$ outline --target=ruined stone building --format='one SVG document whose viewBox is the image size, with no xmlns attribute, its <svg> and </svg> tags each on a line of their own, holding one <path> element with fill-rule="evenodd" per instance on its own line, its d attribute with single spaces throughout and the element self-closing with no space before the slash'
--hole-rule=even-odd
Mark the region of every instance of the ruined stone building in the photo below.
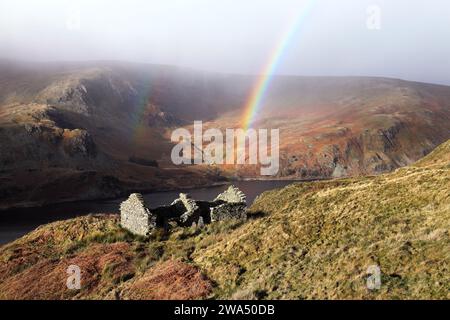
<svg viewBox="0 0 450 320">
<path fill-rule="evenodd" d="M 127 200 L 121 203 L 120 209 L 121 213 L 121 226 L 135 234 L 144 236 L 148 235 L 157 228 L 167 228 L 170 222 L 173 222 L 180 226 L 188 227 L 193 225 L 200 226 L 215 221 L 219 221 L 229 219 L 246 219 L 246 197 L 244 193 L 234 186 L 230 186 L 227 190 L 220 194 L 212 201 L 197 201 L 190 198 L 187 194 L 181 193 L 178 199 L 174 200 L 171 205 L 149 209 L 145 203 L 142 195 L 137 193 L 131 194 Z"/>
</svg>

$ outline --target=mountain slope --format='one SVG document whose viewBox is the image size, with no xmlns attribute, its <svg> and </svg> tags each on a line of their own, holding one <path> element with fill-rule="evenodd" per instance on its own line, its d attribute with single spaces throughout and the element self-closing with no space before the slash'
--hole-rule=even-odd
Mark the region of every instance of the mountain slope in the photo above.
<svg viewBox="0 0 450 320">
<path fill-rule="evenodd" d="M 250 219 L 246 222 L 233 221 L 213 223 L 202 229 L 188 228 L 172 230 L 169 235 L 157 234 L 150 239 L 136 238 L 119 228 L 117 217 L 107 215 L 86 217 L 53 223 L 39 228 L 26 236 L 0 248 L 0 298 L 45 298 L 50 299 L 111 298 L 121 299 L 181 298 L 308 299 L 449 299 L 450 235 L 450 140 L 418 163 L 384 175 L 319 182 L 295 183 L 283 189 L 266 192 L 259 196 L 250 209 Z M 81 266 L 83 278 L 82 290 L 69 291 L 65 286 L 65 268 L 74 263 Z M 368 290 L 366 286 L 367 269 L 375 265 L 381 269 L 381 286 L 379 290 Z M 156 288 L 164 295 L 155 297 L 154 291 L 144 288 Z"/>
<path fill-rule="evenodd" d="M 448 87 L 381 78 L 316 78 L 293 77 L 274 79 L 271 90 L 267 94 L 259 114 L 255 120 L 254 127 L 280 128 L 280 148 L 281 166 L 280 177 L 299 178 L 319 178 L 352 176 L 387 172 L 399 167 L 411 164 L 428 153 L 436 146 L 449 138 L 450 126 L 450 92 Z M 232 126 L 239 122 L 241 114 L 231 113 L 227 118 L 214 120 L 206 126 L 224 128 Z M 257 174 L 255 168 L 247 167 L 237 169 L 244 176 Z"/>
<path fill-rule="evenodd" d="M 170 153 L 172 145 L 164 136 L 165 129 L 179 126 L 187 121 L 184 116 L 203 116 L 207 97 L 205 92 L 198 93 L 198 88 L 189 84 L 202 82 L 203 76 L 198 74 L 181 73 L 176 68 L 152 66 L 143 71 L 140 66 L 113 64 L 62 66 L 46 65 L 18 67 L 4 66 L 0 76 L 1 90 L 0 103 L 0 161 L 1 167 L 0 208 L 15 205 L 34 205 L 51 202 L 114 197 L 131 190 L 161 190 L 169 188 L 210 184 L 222 180 L 214 173 L 210 174 L 208 170 L 187 168 L 161 168 L 155 161 Z M 176 115 L 171 114 L 170 108 L 178 110 Z M 160 108 L 168 103 L 169 107 Z M 173 94 L 175 89 L 179 96 Z M 194 99 L 190 104 L 188 98 Z"/>
<path fill-rule="evenodd" d="M 448 158 L 450 151 L 450 141 L 438 149 L 436 156 L 433 152 L 428 158 L 440 158 L 440 166 L 433 161 L 430 166 L 426 160 L 415 165 L 397 170 L 393 173 L 372 177 L 321 182 L 292 184 L 286 188 L 262 194 L 251 208 L 253 213 L 264 213 L 264 218 L 253 221 L 216 244 L 194 254 L 194 261 L 204 269 L 208 275 L 222 286 L 225 297 L 251 296 L 256 292 L 263 292 L 267 298 L 353 298 L 395 298 L 410 299 L 433 298 L 449 298 L 450 236 L 450 163 Z M 366 272 L 371 265 L 379 266 L 382 273 L 382 285 L 379 291 L 371 292 L 365 288 Z"/>
<path fill-rule="evenodd" d="M 30 206 L 53 202 L 116 197 L 134 190 L 149 191 L 206 185 L 230 178 L 261 178 L 259 167 L 254 165 L 212 166 L 202 165 L 177 167 L 172 164 L 170 155 L 173 145 L 169 138 L 172 130 L 179 127 L 190 127 L 194 120 L 203 120 L 205 129 L 211 127 L 224 129 L 239 127 L 248 95 L 258 77 L 209 73 L 174 67 L 112 62 L 20 64 L 0 61 L 0 209 L 15 206 Z M 274 178 L 291 179 L 317 179 L 382 173 L 413 163 L 450 137 L 450 87 L 381 78 L 347 77 L 307 77 L 275 76 L 272 80 L 254 124 L 256 128 L 280 128 L 280 170 Z"/>
</svg>

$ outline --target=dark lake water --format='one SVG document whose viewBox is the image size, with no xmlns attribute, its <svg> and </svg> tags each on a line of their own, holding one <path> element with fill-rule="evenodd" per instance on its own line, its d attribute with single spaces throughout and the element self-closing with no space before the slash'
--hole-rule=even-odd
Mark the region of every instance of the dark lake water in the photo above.
<svg viewBox="0 0 450 320">
<path fill-rule="evenodd" d="M 90 214 L 91 213 L 115 213 L 119 214 L 119 205 L 125 199 L 117 199 L 113 200 L 85 201 L 57 204 L 34 208 L 27 208 L 10 210 L 0 212 L 0 245 L 12 241 L 33 230 L 40 225 L 49 223 L 54 221 L 67 219 Z M 249 206 L 256 197 L 263 192 L 272 189 L 283 187 L 294 181 L 239 181 L 241 182 L 232 182 L 245 193 L 247 197 L 247 202 Z M 147 205 L 151 208 L 169 204 L 178 197 L 180 191 L 166 191 L 146 194 L 144 196 Z M 201 200 L 213 200 L 217 195 L 228 187 L 226 184 L 222 186 L 216 186 L 186 190 L 181 191 L 190 194 L 194 199 Z"/>
</svg>

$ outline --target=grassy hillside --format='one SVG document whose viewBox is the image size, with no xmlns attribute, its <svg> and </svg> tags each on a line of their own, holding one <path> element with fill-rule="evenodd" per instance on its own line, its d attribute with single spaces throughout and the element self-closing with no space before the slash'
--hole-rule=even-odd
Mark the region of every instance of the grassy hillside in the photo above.
<svg viewBox="0 0 450 320">
<path fill-rule="evenodd" d="M 293 184 L 283 189 L 264 193 L 251 208 L 252 213 L 264 213 L 264 218 L 255 220 L 231 234 L 220 242 L 196 253 L 193 259 L 222 288 L 221 294 L 226 297 L 250 297 L 259 292 L 267 298 L 353 298 L 388 298 L 416 299 L 429 298 L 450 298 L 450 236 L 450 163 L 448 159 L 450 145 L 448 141 L 433 154 L 415 166 L 399 169 L 394 173 L 373 177 L 309 183 Z M 366 271 L 370 265 L 378 265 L 383 273 L 381 290 L 372 292 L 366 289 Z M 438 166 L 433 165 L 438 155 L 448 157 Z"/>
<path fill-rule="evenodd" d="M 117 217 L 108 215 L 92 216 L 49 224 L 10 244 L 0 247 L 0 298 L 121 298 L 157 299 L 182 298 L 309 299 L 450 299 L 450 158 L 450 140 L 418 163 L 381 176 L 294 184 L 282 189 L 266 192 L 257 199 L 250 209 L 250 219 L 246 222 L 231 221 L 211 224 L 202 229 L 174 229 L 169 235 L 157 234 L 150 239 L 136 238 L 117 226 Z M 82 271 L 82 290 L 74 291 L 65 289 L 66 269 L 69 264 L 78 264 Z M 366 288 L 367 268 L 372 265 L 378 265 L 382 273 L 380 290 L 371 291 Z"/>
</svg>

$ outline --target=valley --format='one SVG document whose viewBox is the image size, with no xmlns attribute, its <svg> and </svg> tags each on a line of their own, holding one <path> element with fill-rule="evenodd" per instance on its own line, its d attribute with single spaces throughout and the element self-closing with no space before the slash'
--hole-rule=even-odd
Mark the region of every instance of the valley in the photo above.
<svg viewBox="0 0 450 320">
<path fill-rule="evenodd" d="M 149 192 L 206 186 L 248 179 L 260 179 L 260 167 L 256 165 L 213 165 L 175 166 L 169 158 L 174 144 L 170 140 L 171 131 L 180 127 L 191 129 L 195 120 L 202 120 L 205 128 L 239 128 L 245 103 L 257 76 L 212 73 L 168 66 L 115 62 L 56 63 L 23 63 L 0 61 L 0 209 L 37 206 L 61 202 L 117 198 L 134 191 Z M 345 77 L 309 77 L 275 76 L 261 106 L 261 111 L 254 122 L 254 128 L 280 129 L 280 171 L 270 179 L 320 179 L 380 174 L 413 163 L 450 137 L 450 87 L 383 78 Z"/>
</svg>

